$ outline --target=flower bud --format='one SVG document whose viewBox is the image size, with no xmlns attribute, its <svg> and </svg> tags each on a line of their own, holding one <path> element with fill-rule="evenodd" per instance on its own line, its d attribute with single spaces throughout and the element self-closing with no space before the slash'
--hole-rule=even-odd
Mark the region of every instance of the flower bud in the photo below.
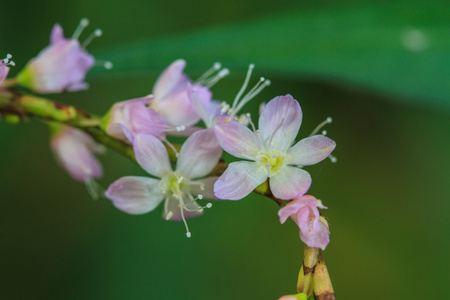
<svg viewBox="0 0 450 300">
<path fill-rule="evenodd" d="M 73 179 L 82 182 L 87 183 L 94 178 L 100 178 L 102 175 L 102 168 L 94 153 L 102 153 L 105 149 L 97 144 L 95 142 L 90 136 L 82 131 L 72 127 L 56 124 L 51 124 L 50 126 L 52 134 L 51 143 L 51 147 L 59 164 L 66 170 Z"/>
<path fill-rule="evenodd" d="M 17 77 L 19 84 L 40 93 L 56 93 L 66 91 L 74 91 L 86 89 L 89 86 L 84 81 L 87 71 L 94 66 L 94 57 L 86 52 L 77 39 L 73 38 L 64 38 L 62 27 L 57 23 L 52 30 L 50 38 L 50 45 L 45 48 L 39 53 L 37 57 L 33 58 L 19 74 Z"/>
<path fill-rule="evenodd" d="M 133 139 L 136 134 L 149 134 L 155 136 L 161 140 L 165 139 L 165 133 L 166 123 L 164 118 L 152 109 L 146 106 L 152 98 L 148 97 L 144 97 L 135 99 L 119 102 L 114 105 L 103 119 L 100 126 L 107 134 L 115 138 L 123 141 L 127 143 L 132 143 Z"/>
</svg>

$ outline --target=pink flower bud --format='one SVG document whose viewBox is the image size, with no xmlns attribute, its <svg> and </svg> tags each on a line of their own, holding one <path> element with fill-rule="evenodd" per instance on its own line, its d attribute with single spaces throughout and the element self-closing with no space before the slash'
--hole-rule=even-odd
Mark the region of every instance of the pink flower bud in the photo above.
<svg viewBox="0 0 450 300">
<path fill-rule="evenodd" d="M 97 30 L 86 39 L 82 46 L 77 39 L 81 32 L 88 24 L 87 19 L 82 19 L 79 26 L 71 38 L 64 38 L 62 27 L 58 23 L 53 27 L 50 38 L 50 45 L 43 49 L 36 57 L 31 60 L 18 76 L 19 83 L 24 86 L 41 93 L 56 93 L 66 91 L 74 91 L 86 89 L 89 86 L 84 81 L 87 71 L 94 66 L 94 57 L 86 52 L 85 47 L 94 37 L 101 35 L 101 30 Z"/>
<path fill-rule="evenodd" d="M 319 248 L 323 250 L 325 249 L 329 242 L 329 228 L 325 218 L 321 217 L 318 208 L 325 209 L 327 208 L 322 205 L 321 201 L 310 195 L 305 195 L 295 199 L 279 210 L 278 214 L 280 218 L 280 222 L 283 223 L 290 217 L 300 227 L 300 238 L 304 243 L 310 247 Z"/>
<path fill-rule="evenodd" d="M 102 129 L 106 131 L 108 135 L 128 143 L 132 143 L 135 135 L 138 134 L 149 134 L 154 136 L 161 140 L 165 139 L 166 122 L 165 119 L 151 108 L 147 107 L 147 105 L 150 101 L 152 97 L 145 97 L 119 102 L 115 104 L 103 119 L 101 125 Z"/>
<path fill-rule="evenodd" d="M 87 134 L 79 130 L 69 126 L 51 125 L 52 132 L 51 147 L 61 167 L 65 169 L 73 179 L 82 182 L 87 183 L 94 178 L 100 178 L 102 175 L 102 168 L 94 153 L 101 153 L 104 149 L 100 146 Z"/>
</svg>

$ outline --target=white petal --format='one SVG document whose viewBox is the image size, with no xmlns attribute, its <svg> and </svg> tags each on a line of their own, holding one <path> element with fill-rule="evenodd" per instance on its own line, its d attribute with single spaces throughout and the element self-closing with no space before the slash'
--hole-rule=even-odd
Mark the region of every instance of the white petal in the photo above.
<svg viewBox="0 0 450 300">
<path fill-rule="evenodd" d="M 270 147 L 282 151 L 287 151 L 294 141 L 298 133 L 302 119 L 302 112 L 299 104 L 290 94 L 285 96 L 279 96 L 271 100 L 265 107 L 259 120 L 259 129 L 261 132 L 260 136 L 263 142 Z"/>
<path fill-rule="evenodd" d="M 127 177 L 122 177 L 109 186 L 108 190 L 105 192 L 105 196 L 113 202 L 114 206 L 123 211 L 130 214 L 143 214 L 151 211 L 157 207 L 164 197 L 159 186 L 159 180 L 146 177 L 129 176 Z"/>
<path fill-rule="evenodd" d="M 266 171 L 258 164 L 254 162 L 240 161 L 242 162 L 234 162 L 230 164 L 222 176 L 219 177 L 214 186 L 215 196 L 221 199 L 238 200 L 243 198 L 249 194 L 259 185 L 267 179 Z"/>
<path fill-rule="evenodd" d="M 245 159 L 254 160 L 256 156 L 260 150 L 260 146 L 256 134 L 249 129 L 243 125 L 233 120 L 228 123 L 218 122 L 215 126 L 215 133 L 218 141 L 221 147 L 227 152 L 232 155 L 236 157 Z"/>
<path fill-rule="evenodd" d="M 305 165 L 312 165 L 317 163 L 321 161 L 327 157 L 336 147 L 336 143 L 328 137 L 321 135 L 316 135 L 301 140 L 289 149 L 288 153 L 291 157 L 290 163 L 292 164 L 304 166 Z"/>
<path fill-rule="evenodd" d="M 140 134 L 135 136 L 133 143 L 133 147 L 138 164 L 147 172 L 152 175 L 160 178 L 167 172 L 171 171 L 171 168 L 168 154 L 166 149 L 160 140 L 153 136 L 144 134 Z"/>
<path fill-rule="evenodd" d="M 196 178 L 203 177 L 209 174 L 217 164 L 222 154 L 222 149 L 217 142 L 217 140 L 213 129 L 205 129 L 196 132 L 193 134 L 186 140 L 181 149 L 178 158 L 176 172 L 181 174 L 189 178 Z"/>
<path fill-rule="evenodd" d="M 302 169 L 296 167 L 287 166 L 283 167 L 284 168 L 274 175 L 270 176 L 270 188 L 274 196 L 280 199 L 289 200 L 305 194 L 309 188 L 311 184 L 311 177 L 309 173 Z"/>
</svg>

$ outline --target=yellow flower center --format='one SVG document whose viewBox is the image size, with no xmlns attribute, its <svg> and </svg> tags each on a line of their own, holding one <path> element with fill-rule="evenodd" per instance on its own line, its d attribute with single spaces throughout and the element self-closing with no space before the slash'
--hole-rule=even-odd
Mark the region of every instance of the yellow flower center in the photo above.
<svg viewBox="0 0 450 300">
<path fill-rule="evenodd" d="M 256 157 L 258 162 L 266 169 L 269 176 L 278 173 L 280 170 L 285 164 L 285 156 L 281 155 L 278 153 L 270 153 L 260 152 Z"/>
</svg>

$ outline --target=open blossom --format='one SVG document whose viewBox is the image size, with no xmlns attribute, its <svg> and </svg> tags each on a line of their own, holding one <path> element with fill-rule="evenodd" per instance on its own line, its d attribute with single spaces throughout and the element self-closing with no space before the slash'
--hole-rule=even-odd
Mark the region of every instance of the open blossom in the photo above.
<svg viewBox="0 0 450 300">
<path fill-rule="evenodd" d="M 102 121 L 101 127 L 106 131 L 108 135 L 128 143 L 132 143 L 135 135 L 140 134 L 149 134 L 155 136 L 161 140 L 165 139 L 166 122 L 164 118 L 152 109 L 147 106 L 151 99 L 150 97 L 144 97 L 116 103 Z"/>
<path fill-rule="evenodd" d="M 8 53 L 5 59 L 0 60 L 0 87 L 4 80 L 7 76 L 9 72 L 9 67 L 7 66 L 14 66 L 15 64 L 14 62 L 10 60 L 13 57 L 9 54 Z"/>
<path fill-rule="evenodd" d="M 77 39 L 81 33 L 82 29 L 88 25 L 87 19 L 83 19 L 74 34 L 72 38 L 65 38 L 62 27 L 58 24 L 54 25 L 50 37 L 50 45 L 45 48 L 39 53 L 37 57 L 33 58 L 21 72 L 17 78 L 20 84 L 40 93 L 55 93 L 65 91 L 74 91 L 86 89 L 89 86 L 84 81 L 87 71 L 94 66 L 95 61 L 93 56 L 86 52 L 85 47 L 94 37 L 101 35 L 101 30 L 97 29 L 81 46 Z"/>
<path fill-rule="evenodd" d="M 204 198 L 215 199 L 213 192 L 213 184 L 217 177 L 202 178 L 210 173 L 220 159 L 222 151 L 214 138 L 214 131 L 202 130 L 196 132 L 187 139 L 180 151 L 175 170 L 172 169 L 167 151 L 162 142 L 152 135 L 139 134 L 135 138 L 133 144 L 137 162 L 146 172 L 159 179 L 133 176 L 123 177 L 111 184 L 105 194 L 118 209 L 130 214 L 143 214 L 152 211 L 165 199 L 164 213 L 163 217 L 167 220 L 183 220 L 186 226 L 187 236 L 191 236 L 185 220 L 202 214 L 204 209 L 195 200 Z"/>
<path fill-rule="evenodd" d="M 102 167 L 100 163 L 97 159 L 94 154 L 103 152 L 104 148 L 97 144 L 95 142 L 89 135 L 75 128 L 69 126 L 51 125 L 52 131 L 51 147 L 59 163 L 69 174 L 72 178 L 80 182 L 89 183 L 94 178 L 100 178 L 102 175 Z"/>
<path fill-rule="evenodd" d="M 193 125 L 199 121 L 200 117 L 193 107 L 189 97 L 190 89 L 195 88 L 199 99 L 206 108 L 211 100 L 212 95 L 210 91 L 207 87 L 192 83 L 190 79 L 183 73 L 186 63 L 184 60 L 180 59 L 171 64 L 160 76 L 154 86 L 153 91 L 153 97 L 150 103 L 150 107 L 164 117 L 169 125 L 174 126 L 183 126 L 188 127 Z"/>
<path fill-rule="evenodd" d="M 305 196 L 295 198 L 295 199 L 279 210 L 278 214 L 280 218 L 280 222 L 283 224 L 289 217 L 299 226 L 300 232 L 300 237 L 303 242 L 310 247 L 325 249 L 330 240 L 329 235 L 329 228 L 325 219 L 321 217 L 318 208 L 325 209 L 321 201 L 310 195 L 303 195 Z"/>
<path fill-rule="evenodd" d="M 215 125 L 215 132 L 219 143 L 225 151 L 236 157 L 248 160 L 231 163 L 215 184 L 214 190 L 217 197 L 221 199 L 238 200 L 244 198 L 259 185 L 270 178 L 270 189 L 275 197 L 287 200 L 306 193 L 310 186 L 311 180 L 310 174 L 300 167 L 318 163 L 327 157 L 334 149 L 336 145 L 334 141 L 323 135 L 315 135 L 301 140 L 292 147 L 296 137 L 302 121 L 302 113 L 298 102 L 290 95 L 275 97 L 266 105 L 259 120 L 259 130 L 252 131 L 240 123 L 230 119 L 226 122 L 220 122 Z"/>
</svg>

